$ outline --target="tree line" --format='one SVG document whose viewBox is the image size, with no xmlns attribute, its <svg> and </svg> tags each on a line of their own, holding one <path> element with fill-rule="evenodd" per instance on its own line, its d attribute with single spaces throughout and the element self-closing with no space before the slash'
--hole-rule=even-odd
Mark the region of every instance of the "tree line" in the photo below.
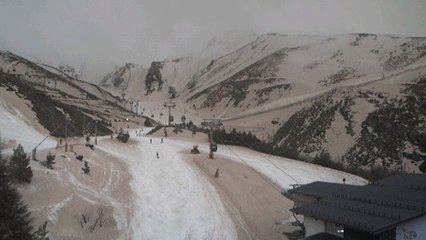
<svg viewBox="0 0 426 240">
<path fill-rule="evenodd" d="M 346 165 L 339 161 L 333 160 L 328 152 L 324 151 L 314 157 L 304 156 L 299 153 L 297 149 L 291 148 L 285 145 L 281 146 L 277 146 L 272 142 L 265 142 L 259 139 L 255 135 L 250 132 L 237 132 L 235 128 L 229 132 L 228 132 L 223 129 L 213 131 L 213 138 L 214 142 L 221 144 L 233 145 L 247 147 L 250 149 L 264 153 L 288 158 L 296 160 L 305 161 L 322 166 L 337 170 L 343 171 L 360 176 L 370 181 L 374 181 L 397 173 L 398 171 L 394 169 L 390 169 L 385 166 L 375 165 L 371 166 L 368 170 L 354 165 L 350 166 Z"/>
<path fill-rule="evenodd" d="M 19 146 L 13 150 L 13 155 L 8 159 L 4 158 L 0 150 L 0 232 L 0 239 L 11 240 L 19 239 L 26 240 L 48 240 L 47 220 L 35 230 L 32 224 L 32 220 L 26 204 L 23 201 L 21 196 L 17 190 L 18 185 L 30 183 L 33 175 L 30 165 L 30 160 L 21 145 L 17 145 Z M 49 159 L 47 165 L 52 164 L 52 157 L 49 153 Z"/>
</svg>

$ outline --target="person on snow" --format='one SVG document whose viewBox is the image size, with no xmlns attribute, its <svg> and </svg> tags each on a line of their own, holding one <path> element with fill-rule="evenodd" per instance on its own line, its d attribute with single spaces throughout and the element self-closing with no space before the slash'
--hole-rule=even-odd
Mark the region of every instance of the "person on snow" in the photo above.
<svg viewBox="0 0 426 240">
<path fill-rule="evenodd" d="M 159 159 L 159 153 L 158 152 L 156 153 L 157 159 Z"/>
<path fill-rule="evenodd" d="M 214 177 L 217 178 L 219 177 L 219 169 L 217 169 L 215 174 Z"/>
<path fill-rule="evenodd" d="M 150 143 L 152 144 L 152 139 L 150 139 Z"/>
<path fill-rule="evenodd" d="M 163 143 L 163 138 L 161 138 L 161 143 Z"/>
</svg>

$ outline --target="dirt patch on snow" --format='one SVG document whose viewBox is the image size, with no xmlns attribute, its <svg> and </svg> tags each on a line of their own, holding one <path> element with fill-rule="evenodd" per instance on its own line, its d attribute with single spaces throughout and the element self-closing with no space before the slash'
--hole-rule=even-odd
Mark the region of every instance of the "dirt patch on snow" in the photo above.
<svg viewBox="0 0 426 240">
<path fill-rule="evenodd" d="M 292 201 L 284 197 L 280 192 L 280 188 L 260 174 L 247 166 L 225 158 L 217 157 L 214 159 L 208 159 L 206 154 L 196 155 L 188 155 L 188 159 L 192 159 L 192 163 L 208 176 L 209 181 L 215 186 L 224 204 L 232 217 L 237 229 L 239 239 L 287 239 L 283 232 L 292 232 L 300 229 L 290 225 L 294 220 L 290 211 L 293 205 Z M 219 177 L 215 178 L 216 169 L 219 169 Z"/>
<path fill-rule="evenodd" d="M 79 144 L 73 147 L 74 152 L 65 152 L 64 148 L 51 149 L 38 152 L 37 158 L 44 160 L 49 151 L 56 155 L 54 169 L 50 170 L 42 166 L 39 162 L 31 161 L 31 166 L 34 174 L 31 184 L 19 188 L 24 200 L 28 205 L 35 227 L 47 220 L 51 239 L 130 239 L 129 226 L 132 213 L 133 199 L 133 194 L 130 188 L 129 183 L 131 177 L 124 162 L 98 149 L 92 150 Z M 90 168 L 90 175 L 84 175 L 82 169 L 84 163 L 76 159 L 76 154 L 83 155 Z"/>
</svg>

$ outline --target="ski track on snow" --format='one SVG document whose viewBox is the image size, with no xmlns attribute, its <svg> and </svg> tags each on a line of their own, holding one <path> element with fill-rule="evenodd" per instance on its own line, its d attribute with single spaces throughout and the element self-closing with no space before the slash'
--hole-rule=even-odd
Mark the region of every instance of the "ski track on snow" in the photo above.
<svg viewBox="0 0 426 240">
<path fill-rule="evenodd" d="M 207 236 L 212 236 L 212 239 L 238 239 L 234 224 L 225 209 L 215 189 L 204 176 L 196 172 L 186 162 L 179 152 L 182 148 L 173 141 L 166 140 L 162 143 L 155 137 L 150 145 L 148 137 L 136 137 L 137 144 L 130 147 L 126 146 L 119 148 L 116 144 L 104 141 L 99 147 L 104 151 L 122 158 L 128 162 L 133 176 L 131 186 L 135 194 L 135 210 L 131 225 L 132 239 L 187 239 L 188 235 L 192 239 L 202 239 Z M 155 157 L 158 151 L 160 158 Z"/>
</svg>

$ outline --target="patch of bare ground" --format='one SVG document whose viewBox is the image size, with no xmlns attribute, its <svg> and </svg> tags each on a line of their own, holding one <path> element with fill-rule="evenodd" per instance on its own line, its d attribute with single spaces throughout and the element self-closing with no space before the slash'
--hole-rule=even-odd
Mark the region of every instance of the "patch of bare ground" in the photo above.
<svg viewBox="0 0 426 240">
<path fill-rule="evenodd" d="M 48 169 L 44 167 L 38 161 L 31 161 L 31 166 L 34 174 L 31 184 L 19 188 L 24 200 L 27 204 L 36 227 L 47 220 L 51 239 L 130 239 L 129 227 L 132 214 L 133 196 L 129 183 L 131 176 L 128 172 L 127 166 L 123 161 L 97 149 L 93 150 L 83 145 L 73 145 L 73 152 L 66 152 L 63 146 L 59 148 L 41 151 L 37 153 L 37 158 L 41 161 L 45 160 L 49 151 L 56 155 L 54 169 Z M 88 161 L 90 169 L 90 175 L 82 174 L 83 161 Z M 76 160 L 76 155 L 84 155 L 82 161 Z"/>
<path fill-rule="evenodd" d="M 270 240 L 279 239 L 297 239 L 297 234 L 294 233 L 301 229 L 292 225 L 293 220 L 292 213 L 288 210 L 293 207 L 293 202 L 282 195 L 279 187 L 270 181 L 265 177 L 246 165 L 221 157 L 215 157 L 215 159 L 208 159 L 207 154 L 200 154 L 196 155 L 186 154 L 187 158 L 192 165 L 207 176 L 210 182 L 214 185 L 231 216 L 237 229 L 239 239 L 266 239 Z M 215 177 L 217 169 L 219 173 L 219 177 Z"/>
</svg>

